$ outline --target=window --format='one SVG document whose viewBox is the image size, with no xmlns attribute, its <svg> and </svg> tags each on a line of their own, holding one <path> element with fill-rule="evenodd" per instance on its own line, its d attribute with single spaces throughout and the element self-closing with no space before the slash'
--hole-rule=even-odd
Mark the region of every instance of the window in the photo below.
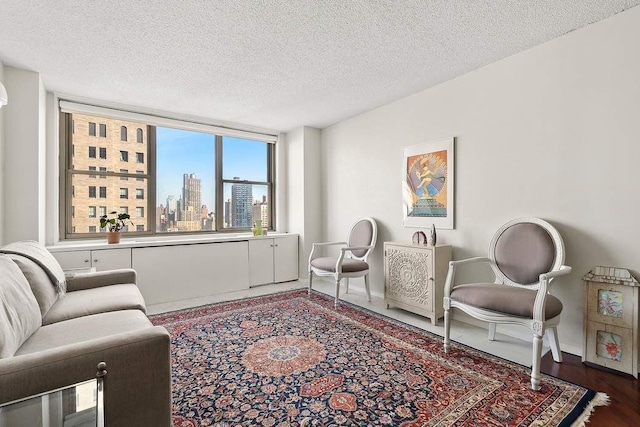
<svg viewBox="0 0 640 427">
<path fill-rule="evenodd" d="M 96 206 L 89 206 L 89 211 L 88 209 L 89 214 L 89 218 L 96 218 Z"/>
<path fill-rule="evenodd" d="M 100 124 L 99 127 L 99 136 L 105 138 L 106 138 L 106 124 Z"/>
<path fill-rule="evenodd" d="M 121 206 L 120 208 L 120 212 L 118 213 L 123 214 L 128 214 L 129 212 L 128 207 L 126 206 Z"/>
<path fill-rule="evenodd" d="M 91 158 L 96 158 L 96 147 L 92 146 L 89 146 L 88 149 L 88 153 L 89 153 L 88 157 Z"/>
<path fill-rule="evenodd" d="M 71 210 L 72 209 L 71 213 L 73 219 L 74 217 L 75 219 L 75 206 L 72 206 Z"/>
<path fill-rule="evenodd" d="M 69 155 L 65 160 L 65 173 L 61 174 L 61 198 L 65 203 L 61 204 L 61 236 L 65 239 L 92 237 L 87 230 L 96 225 L 96 219 L 87 214 L 91 205 L 90 215 L 101 216 L 115 210 L 132 212 L 133 225 L 127 232 L 148 235 L 171 233 L 203 233 L 237 229 L 247 232 L 256 219 L 261 219 L 264 228 L 274 229 L 272 202 L 274 183 L 275 136 L 191 123 L 173 119 L 165 122 L 172 127 L 156 125 L 165 121 L 155 116 L 144 123 L 145 114 L 111 111 L 103 116 L 81 111 L 81 105 L 61 100 L 61 143 L 69 153 L 73 144 L 80 154 L 91 150 L 99 162 L 85 158 L 74 163 Z M 99 136 L 106 135 L 107 129 L 112 133 L 98 144 L 86 134 L 89 123 L 93 123 Z M 124 140 L 129 138 L 130 129 L 136 142 L 135 150 L 125 150 Z M 134 155 L 135 168 L 122 164 L 130 162 L 129 151 Z M 70 131 L 72 120 L 80 131 L 74 134 Z M 100 186 L 93 185 L 92 177 L 100 176 Z M 76 184 L 82 190 L 73 198 Z M 72 212 L 72 207 L 81 209 L 78 216 Z M 115 150 L 107 156 L 106 149 Z M 83 189 L 89 187 L 89 196 Z M 97 197 L 101 206 L 95 206 Z M 120 113 L 123 119 L 116 119 Z"/>
<path fill-rule="evenodd" d="M 89 136 L 96 136 L 96 123 L 92 122 L 89 122 L 88 125 Z"/>
<path fill-rule="evenodd" d="M 89 226 L 89 233 L 96 233 L 97 231 L 96 226 Z"/>
</svg>

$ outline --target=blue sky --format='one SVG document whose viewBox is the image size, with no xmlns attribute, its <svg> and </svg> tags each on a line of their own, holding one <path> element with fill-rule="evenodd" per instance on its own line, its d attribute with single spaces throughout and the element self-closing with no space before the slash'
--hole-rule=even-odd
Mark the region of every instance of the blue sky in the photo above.
<svg viewBox="0 0 640 427">
<path fill-rule="evenodd" d="M 202 196 L 202 203 L 207 205 L 210 211 L 214 210 L 215 190 L 214 180 L 215 156 L 215 136 L 210 134 L 162 127 L 156 127 L 156 150 L 157 204 L 166 205 L 166 199 L 168 195 L 173 195 L 176 200 L 181 198 L 183 175 L 194 173 L 201 180 Z M 229 137 L 223 137 L 223 173 L 226 180 L 237 176 L 244 180 L 266 181 L 266 143 L 245 139 Z M 259 199 L 267 192 L 254 187 L 254 199 Z M 225 200 L 230 196 L 230 187 L 225 189 Z"/>
</svg>

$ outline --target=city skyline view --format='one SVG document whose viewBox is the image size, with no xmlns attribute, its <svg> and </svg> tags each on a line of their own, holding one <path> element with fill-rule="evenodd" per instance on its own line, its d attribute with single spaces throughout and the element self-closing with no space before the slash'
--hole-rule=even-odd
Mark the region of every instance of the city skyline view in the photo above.
<svg viewBox="0 0 640 427">
<path fill-rule="evenodd" d="M 195 174 L 197 178 L 201 180 L 201 197 L 202 203 L 211 212 L 215 212 L 215 135 L 205 133 L 165 127 L 156 127 L 156 205 L 166 205 L 166 201 L 169 196 L 173 196 L 176 201 L 181 198 L 184 174 Z M 261 141 L 223 136 L 223 179 L 232 179 L 236 177 L 242 180 L 253 181 L 267 181 L 266 161 L 267 153 L 265 143 Z M 253 201 L 261 201 L 267 194 L 266 186 L 253 185 Z M 225 185 L 224 192 L 224 200 L 231 199 L 231 185 Z"/>
</svg>

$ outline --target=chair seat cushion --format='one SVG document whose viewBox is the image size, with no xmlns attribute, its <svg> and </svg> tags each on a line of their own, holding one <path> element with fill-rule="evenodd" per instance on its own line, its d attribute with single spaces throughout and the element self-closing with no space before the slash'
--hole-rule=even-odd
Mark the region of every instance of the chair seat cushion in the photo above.
<svg viewBox="0 0 640 427">
<path fill-rule="evenodd" d="M 321 257 L 320 258 L 316 258 L 311 261 L 311 266 L 318 269 L 325 271 L 336 272 L 337 257 Z M 369 269 L 369 264 L 363 261 L 345 258 L 342 264 L 342 272 L 346 273 L 355 272 L 359 272 L 364 271 Z"/>
<path fill-rule="evenodd" d="M 536 290 L 516 287 L 498 284 L 469 284 L 459 285 L 454 288 L 451 293 L 451 298 L 465 304 L 492 311 L 525 318 L 533 318 L 533 308 L 537 292 Z M 545 320 L 553 318 L 559 315 L 562 310 L 562 304 L 559 299 L 551 295 L 547 295 L 545 309 Z"/>
</svg>

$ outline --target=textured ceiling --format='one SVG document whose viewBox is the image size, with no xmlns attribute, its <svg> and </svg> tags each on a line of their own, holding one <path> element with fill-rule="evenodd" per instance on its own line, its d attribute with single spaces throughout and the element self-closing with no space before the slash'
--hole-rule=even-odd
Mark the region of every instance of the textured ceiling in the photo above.
<svg viewBox="0 0 640 427">
<path fill-rule="evenodd" d="M 96 99 L 286 131 L 304 125 L 323 128 L 344 119 L 412 94 L 640 4 L 640 0 L 487 0 L 483 1 L 461 0 L 345 0 L 341 1 L 291 0 L 180 0 L 48 1 L 0 0 L 0 61 L 6 65 L 40 72 L 47 90 Z"/>
</svg>

